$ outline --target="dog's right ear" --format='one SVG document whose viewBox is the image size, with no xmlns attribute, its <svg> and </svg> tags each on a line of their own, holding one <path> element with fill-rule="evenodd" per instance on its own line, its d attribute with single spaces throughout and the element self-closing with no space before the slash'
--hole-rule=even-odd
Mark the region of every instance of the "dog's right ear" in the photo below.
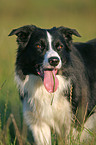
<svg viewBox="0 0 96 145">
<path fill-rule="evenodd" d="M 28 43 L 30 38 L 30 37 L 32 33 L 36 27 L 33 25 L 29 25 L 25 26 L 15 29 L 14 28 L 8 36 L 16 35 L 17 37 L 17 41 L 20 46 L 24 48 L 24 46 L 25 48 Z"/>
</svg>

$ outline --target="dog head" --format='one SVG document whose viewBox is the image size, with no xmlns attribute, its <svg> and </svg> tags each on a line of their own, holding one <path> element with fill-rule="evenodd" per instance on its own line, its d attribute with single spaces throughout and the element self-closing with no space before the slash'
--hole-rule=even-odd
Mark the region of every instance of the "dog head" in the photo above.
<svg viewBox="0 0 96 145">
<path fill-rule="evenodd" d="M 17 36 L 17 40 L 19 47 L 18 47 L 16 63 L 16 71 L 21 73 L 25 76 L 26 75 L 32 74 L 37 75 L 43 79 L 45 88 L 46 88 L 48 92 L 53 92 L 57 90 L 58 86 L 59 83 L 57 78 L 56 75 L 59 74 L 62 69 L 67 62 L 68 64 L 70 53 L 68 52 L 70 52 L 72 45 L 72 35 L 74 35 L 80 37 L 79 33 L 74 29 L 72 29 L 64 27 L 57 27 L 59 28 L 54 27 L 51 29 L 42 29 L 32 25 L 26 25 L 28 26 L 24 26 L 17 29 L 12 30 L 12 32 L 8 35 L 10 36 L 15 35 Z"/>
</svg>

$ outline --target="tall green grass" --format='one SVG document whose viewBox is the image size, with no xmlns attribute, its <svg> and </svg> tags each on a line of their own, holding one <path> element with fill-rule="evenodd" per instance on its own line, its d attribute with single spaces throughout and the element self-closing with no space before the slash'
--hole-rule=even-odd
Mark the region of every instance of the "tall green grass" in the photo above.
<svg viewBox="0 0 96 145">
<path fill-rule="evenodd" d="M 16 84 L 14 82 L 14 68 L 16 53 L 17 44 L 15 42 L 16 36 L 9 38 L 8 35 L 13 28 L 17 28 L 24 25 L 29 24 L 33 24 L 39 26 L 39 27 L 48 28 L 55 26 L 61 26 L 61 25 L 73 28 L 75 28 L 78 30 L 82 37 L 78 38 L 74 37 L 73 40 L 76 41 L 86 41 L 95 37 L 96 37 L 96 1 L 94 0 L 40 0 L 13 0 L 0 0 L 0 144 L 8 144 L 13 145 L 18 144 L 18 138 L 16 134 L 16 126 L 17 126 L 22 142 L 26 144 L 30 144 L 32 141 L 31 133 L 30 132 L 27 128 L 23 120 L 22 109 L 22 104 L 19 99 L 18 93 L 16 88 Z M 55 136 L 53 132 L 52 136 L 53 144 L 55 145 L 57 141 L 56 140 L 56 134 Z M 16 122 L 15 126 L 14 128 L 14 124 L 12 120 L 12 115 L 10 118 L 10 114 L 13 114 L 15 122 Z M 10 124 L 6 131 L 6 128 L 10 119 Z M 72 140 L 72 144 L 76 144 L 75 140 L 70 139 Z M 96 144 L 96 140 L 92 144 Z"/>
<path fill-rule="evenodd" d="M 7 111 L 7 102 L 4 107 L 5 107 L 4 110 L 4 115 L 2 119 L 1 118 L 1 114 L 0 117 L 0 145 L 30 145 L 35 143 L 33 141 L 31 136 L 31 142 L 28 141 L 28 139 L 24 138 L 24 134 L 22 133 L 25 133 L 25 124 L 23 124 L 23 128 L 21 132 L 19 127 L 18 129 L 18 127 L 16 121 L 13 114 L 10 114 L 7 120 L 6 121 Z M 81 132 L 80 130 L 76 136 L 73 135 L 73 133 L 75 125 L 74 123 L 71 126 L 71 130 L 69 135 L 66 141 L 66 135 L 64 133 L 63 135 L 63 139 L 62 137 L 58 137 L 58 136 L 54 131 L 53 129 L 51 133 L 52 145 L 65 145 L 69 144 L 74 145 L 95 145 L 96 141 L 96 132 L 92 132 L 86 128 L 85 129 L 89 134 L 91 137 L 91 139 L 89 140 L 85 140 L 84 142 L 80 143 L 80 137 L 82 132 L 84 128 L 83 129 L 83 124 L 81 127 Z M 63 130 L 65 128 L 62 128 L 62 132 Z M 68 141 L 69 139 L 70 141 L 69 143 Z M 2 121 L 3 118 L 3 123 Z M 72 121 L 74 122 L 76 121 Z"/>
</svg>

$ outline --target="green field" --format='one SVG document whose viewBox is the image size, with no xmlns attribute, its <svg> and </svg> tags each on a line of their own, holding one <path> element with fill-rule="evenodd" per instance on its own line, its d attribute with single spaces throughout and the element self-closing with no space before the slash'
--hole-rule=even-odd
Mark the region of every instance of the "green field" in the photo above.
<svg viewBox="0 0 96 145">
<path fill-rule="evenodd" d="M 79 38 L 74 37 L 73 40 L 76 41 L 83 41 L 83 42 L 93 38 L 96 38 L 96 0 L 0 0 L 0 144 L 5 145 L 18 144 L 22 145 L 22 143 L 26 145 L 29 144 L 32 139 L 31 134 L 24 123 L 22 115 L 22 103 L 20 102 L 18 94 L 14 80 L 14 66 L 15 62 L 16 52 L 17 45 L 15 41 L 16 37 L 8 37 L 8 35 L 13 28 L 17 28 L 28 24 L 33 24 L 43 28 L 50 28 L 54 26 L 64 26 L 77 29 L 80 34 L 83 37 Z M 95 140 L 90 144 L 94 145 L 96 144 Z M 13 117 L 9 117 L 11 113 L 15 116 Z M 18 137 L 19 135 L 17 134 L 20 134 L 20 138 Z M 55 141 L 53 144 L 55 145 Z M 19 127 L 19 132 L 18 130 Z M 22 135 L 22 140 L 21 138 Z"/>
</svg>

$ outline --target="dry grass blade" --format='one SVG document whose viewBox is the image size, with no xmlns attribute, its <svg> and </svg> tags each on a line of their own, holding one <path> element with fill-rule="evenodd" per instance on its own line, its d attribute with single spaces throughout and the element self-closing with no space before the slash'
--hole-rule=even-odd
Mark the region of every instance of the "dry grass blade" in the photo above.
<svg viewBox="0 0 96 145">
<path fill-rule="evenodd" d="M 55 90 L 55 78 L 53 72 L 52 73 L 54 84 L 53 93 Z M 51 105 L 52 105 L 54 97 L 54 93 L 51 101 Z"/>
<path fill-rule="evenodd" d="M 72 102 L 72 92 L 73 88 L 71 84 L 70 93 L 70 105 Z"/>
<path fill-rule="evenodd" d="M 12 121 L 12 123 L 13 123 L 16 135 L 16 137 L 19 143 L 19 145 L 23 145 L 23 144 L 20 133 L 18 128 L 14 117 L 13 114 L 10 114 L 10 115 L 7 121 L 7 129 L 8 129 Z"/>
<path fill-rule="evenodd" d="M 83 120 L 83 124 L 84 124 L 87 113 L 88 106 L 88 102 L 85 109 L 84 119 Z"/>
<path fill-rule="evenodd" d="M 1 86 L 0 89 L 1 90 L 2 89 L 6 82 L 6 79 Z"/>
</svg>

